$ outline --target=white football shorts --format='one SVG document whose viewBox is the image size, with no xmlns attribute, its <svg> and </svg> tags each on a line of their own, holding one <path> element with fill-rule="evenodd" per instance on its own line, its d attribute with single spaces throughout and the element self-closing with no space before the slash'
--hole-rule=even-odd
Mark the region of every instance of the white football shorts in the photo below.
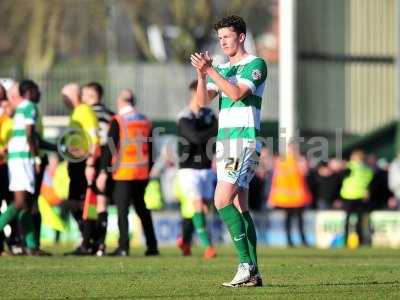
<svg viewBox="0 0 400 300">
<path fill-rule="evenodd" d="M 183 193 L 191 199 L 195 200 L 201 198 L 204 200 L 212 200 L 213 198 L 215 187 L 215 175 L 213 171 L 209 169 L 200 169 L 185 168 L 178 170 L 178 175 L 179 185 Z"/>
<path fill-rule="evenodd" d="M 240 151 L 229 151 L 232 153 L 219 153 L 217 148 L 216 157 L 217 175 L 218 181 L 224 181 L 238 186 L 244 188 L 248 189 L 250 182 L 254 176 L 259 163 L 259 152 L 253 147 L 245 147 Z"/>
<path fill-rule="evenodd" d="M 11 159 L 8 161 L 9 179 L 9 187 L 10 191 L 26 191 L 34 195 L 35 189 L 35 178 L 34 161 L 29 159 Z"/>
</svg>

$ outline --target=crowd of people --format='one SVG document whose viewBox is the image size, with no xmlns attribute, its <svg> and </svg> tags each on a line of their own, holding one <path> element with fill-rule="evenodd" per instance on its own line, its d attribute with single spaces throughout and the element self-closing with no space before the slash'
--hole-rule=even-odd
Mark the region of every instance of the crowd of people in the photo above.
<svg viewBox="0 0 400 300">
<path fill-rule="evenodd" d="M 241 17 L 233 15 L 222 19 L 214 26 L 222 49 L 229 59 L 227 63 L 215 66 L 209 52 L 194 52 L 190 58 L 198 79 L 189 85 L 191 100 L 178 116 L 178 149 L 175 163 L 169 155 L 153 167 L 153 130 L 151 121 L 136 108 L 136 100 L 132 91 L 123 89 L 116 100 L 116 114 L 102 104 L 103 87 L 94 81 L 81 86 L 72 82 L 63 87 L 61 95 L 66 105 L 71 111 L 69 124 L 55 145 L 44 140 L 42 119 L 38 105 L 41 98 L 39 86 L 30 79 L 0 87 L 1 112 L 0 129 L 1 200 L 7 201 L 7 206 L 0 216 L 0 253 L 4 253 L 4 240 L 8 242 L 10 253 L 37 256 L 50 254 L 40 248 L 41 213 L 39 204 L 48 161 L 46 151 L 56 152 L 67 162 L 66 169 L 68 184 L 64 206 L 77 222 L 82 239 L 78 248 L 64 255 L 106 255 L 106 239 L 108 219 L 107 207 L 111 202 L 117 206 L 119 237 L 118 246 L 109 256 L 128 256 L 130 251 L 128 214 L 131 203 L 141 222 L 146 240 L 146 257 L 159 254 L 150 208 L 158 199 L 154 180 L 174 164 L 178 172 L 172 182 L 167 182 L 180 202 L 182 218 L 182 237 L 177 241 L 183 255 L 191 255 L 192 235 L 196 231 L 206 259 L 218 255 L 206 227 L 206 216 L 211 198 L 220 218 L 226 226 L 239 261 L 237 272 L 232 280 L 221 285 L 232 288 L 243 286 L 253 287 L 262 286 L 262 279 L 258 264 L 256 226 L 248 209 L 262 209 L 266 206 L 286 211 L 286 229 L 288 246 L 293 246 L 291 231 L 293 219 L 297 217 L 302 245 L 309 246 L 303 227 L 303 213 L 306 208 L 329 209 L 341 207 L 346 213 L 344 242 L 348 243 L 352 214 L 357 216 L 356 231 L 361 244 L 368 243 L 363 226 L 363 218 L 370 210 L 382 208 L 396 209 L 400 187 L 399 158 L 389 166 L 355 149 L 347 162 L 334 158 L 310 168 L 310 162 L 302 157 L 296 143 L 289 143 L 286 153 L 275 157 L 262 144 L 260 137 L 260 113 L 268 69 L 264 60 L 246 52 L 244 45 L 246 37 L 246 24 Z M 212 100 L 219 97 L 218 119 L 209 106 Z M 3 231 L 6 225 L 11 225 L 11 234 L 6 240 Z"/>
<path fill-rule="evenodd" d="M 40 255 L 51 255 L 40 248 L 41 215 L 38 206 L 38 200 L 43 186 L 42 181 L 48 162 L 48 152 L 54 152 L 67 162 L 68 186 L 64 205 L 76 220 L 82 237 L 82 242 L 75 250 L 65 255 L 89 255 L 96 254 L 100 256 L 105 254 L 105 239 L 107 228 L 107 207 L 109 199 L 114 199 L 118 210 L 118 221 L 120 236 L 118 248 L 109 254 L 116 256 L 127 256 L 129 252 L 128 221 L 128 209 L 131 203 L 141 220 L 147 241 L 147 249 L 144 255 L 159 255 L 158 248 L 150 212 L 145 206 L 143 198 L 152 164 L 151 122 L 135 108 L 135 97 L 130 89 L 122 90 L 117 100 L 117 113 L 115 114 L 102 104 L 103 89 L 100 84 L 93 82 L 80 87 L 77 83 L 67 84 L 60 93 L 66 105 L 71 111 L 69 125 L 55 145 L 44 140 L 42 118 L 38 106 L 41 96 L 39 86 L 31 80 L 24 80 L 20 82 L 6 81 L 0 88 L 1 112 L 0 126 L 1 136 L 0 144 L 1 172 L 1 199 L 7 203 L 7 208 L 0 216 L 0 253 L 4 253 L 4 241 L 6 240 L 11 254 Z M 3 230 L 6 225 L 11 225 L 11 234 L 5 239 Z M 88 197 L 96 198 L 94 202 L 87 201 Z M 67 182 L 65 176 L 60 184 Z M 96 217 L 91 219 L 93 211 Z M 109 147 L 110 141 L 113 147 Z"/>
<path fill-rule="evenodd" d="M 366 192 L 365 197 L 359 197 L 364 199 L 364 205 L 366 210 L 395 209 L 399 206 L 398 199 L 400 185 L 397 180 L 399 159 L 397 158 L 391 163 L 384 158 L 378 159 L 375 154 L 367 154 L 360 150 L 354 150 L 349 159 L 340 159 L 333 157 L 328 160 L 315 163 L 298 154 L 297 163 L 301 171 L 304 175 L 306 184 L 311 195 L 312 201 L 306 205 L 307 208 L 323 210 L 324 209 L 335 209 L 342 208 L 343 204 L 343 191 L 344 179 L 350 175 L 352 161 L 356 160 L 362 162 L 364 167 L 372 173 L 365 188 Z M 264 148 L 261 154 L 261 162 L 252 185 L 257 186 L 262 186 L 262 189 L 254 189 L 255 194 L 252 198 L 251 205 L 252 209 L 259 211 L 270 207 L 268 200 L 274 172 L 274 168 L 279 157 L 270 153 L 268 149 Z"/>
<path fill-rule="evenodd" d="M 116 113 L 105 106 L 103 100 L 103 87 L 98 82 L 90 82 L 82 86 L 77 83 L 69 83 L 62 88 L 60 95 L 70 113 L 68 126 L 53 144 L 45 139 L 42 116 L 39 107 L 41 96 L 39 85 L 30 80 L 0 82 L 0 255 L 50 256 L 41 247 L 41 226 L 47 205 L 61 206 L 61 219 L 71 215 L 76 221 L 81 237 L 80 246 L 64 255 L 129 256 L 130 244 L 128 214 L 131 205 L 140 219 L 146 242 L 145 256 L 158 256 L 159 252 L 151 211 L 162 207 L 162 198 L 166 200 L 173 198 L 179 201 L 182 220 L 182 232 L 177 244 L 184 256 L 191 255 L 193 233 L 197 234 L 205 259 L 215 258 L 217 254 L 206 223 L 208 213 L 216 211 L 227 229 L 239 262 L 236 275 L 230 282 L 222 283 L 224 287 L 263 286 L 258 263 L 256 226 L 249 210 L 260 211 L 279 209 L 286 213 L 285 226 L 288 246 L 294 246 L 291 231 L 293 220 L 297 219 L 302 245 L 310 246 L 304 231 L 303 212 L 310 208 L 320 210 L 340 209 L 346 212 L 344 232 L 345 244 L 349 239 L 352 215 L 356 215 L 356 231 L 361 244 L 368 244 L 368 238 L 363 221 L 371 210 L 398 209 L 400 196 L 400 155 L 390 164 L 360 150 L 354 150 L 348 160 L 333 158 L 316 164 L 302 156 L 296 143 L 289 143 L 286 153 L 277 156 L 261 143 L 261 110 L 268 69 L 264 59 L 250 54 L 245 50 L 246 24 L 241 17 L 234 15 L 221 19 L 214 26 L 222 50 L 228 59 L 226 63 L 215 65 L 208 51 L 192 53 L 190 60 L 198 78 L 189 85 L 190 100 L 177 117 L 177 152 L 163 146 L 160 157 L 155 157 L 152 122 L 137 109 L 135 96 L 131 89 L 122 89 L 116 100 Z M 113 251 L 107 251 L 108 205 L 116 205 L 119 234 L 118 247 Z M 216 98 L 220 99 L 218 116 L 208 106 Z M 6 225 L 10 229 L 5 236 Z"/>
<path fill-rule="evenodd" d="M 302 243 L 308 245 L 304 233 L 302 216 L 304 209 L 327 210 L 344 210 L 346 214 L 344 233 L 344 240 L 347 244 L 349 234 L 350 218 L 354 213 L 357 217 L 356 231 L 361 244 L 370 244 L 368 217 L 368 213 L 374 210 L 397 210 L 399 203 L 396 195 L 399 189 L 398 159 L 395 159 L 390 165 L 386 159 L 379 159 L 373 154 L 367 154 L 357 149 L 353 151 L 347 160 L 333 157 L 326 161 L 319 162 L 315 164 L 298 154 L 294 154 L 293 164 L 290 166 L 290 155 L 286 156 L 282 164 L 282 157 L 269 156 L 265 148 L 265 160 L 261 159 L 261 166 L 253 182 L 253 186 L 261 186 L 262 189 L 253 189 L 255 195 L 249 199 L 256 200 L 250 204 L 254 209 L 273 208 L 283 208 L 287 211 L 286 228 L 288 245 L 293 245 L 290 235 L 290 228 L 293 217 L 297 216 Z M 297 165 L 298 178 L 290 182 L 290 170 L 292 165 Z M 284 163 L 289 164 L 285 169 Z M 279 177 L 280 173 L 285 175 Z M 285 191 L 285 187 L 290 190 Z M 363 222 L 366 218 L 367 222 Z"/>
<path fill-rule="evenodd" d="M 64 217 L 71 213 L 77 222 L 83 240 L 75 250 L 65 255 L 106 255 L 105 239 L 107 232 L 107 206 L 111 203 L 117 206 L 120 237 L 117 249 L 107 255 L 124 256 L 129 255 L 128 209 L 132 203 L 142 223 L 147 243 L 146 255 L 158 255 L 158 247 L 150 210 L 146 206 L 144 197 L 150 178 L 161 178 L 163 198 L 168 202 L 178 200 L 181 208 L 182 222 L 182 234 L 178 242 L 183 255 L 190 255 L 193 232 L 197 233 L 206 257 L 216 257 L 216 252 L 206 228 L 206 220 L 216 183 L 216 157 L 214 152 L 209 157 L 204 146 L 216 134 L 218 122 L 212 109 L 196 106 L 196 80 L 190 84 L 191 100 L 178 116 L 178 136 L 185 140 L 178 142 L 178 153 L 172 153 L 164 146 L 158 158 L 153 158 L 151 122 L 135 108 L 136 99 L 130 89 L 122 90 L 117 100 L 118 114 L 114 113 L 102 103 L 103 87 L 94 81 L 81 87 L 75 83 L 66 85 L 61 92 L 64 102 L 71 110 L 70 123 L 58 146 L 44 139 L 42 120 L 38 105 L 41 96 L 39 86 L 29 79 L 19 82 L 7 82 L 0 86 L 0 171 L 1 187 L 0 196 L 8 207 L 0 216 L 0 253 L 6 253 L 3 242 L 7 242 L 10 254 L 50 255 L 40 248 L 41 217 L 38 207 L 38 198 L 44 187 L 43 177 L 49 169 L 56 169 L 48 161 L 48 154 L 53 152 L 62 160 L 66 161 L 68 178 L 62 177 L 59 185 L 67 185 L 62 197 L 68 199 L 62 203 Z M 356 229 L 362 243 L 367 242 L 361 222 L 363 215 L 373 210 L 386 209 L 394 210 L 398 208 L 400 195 L 400 157 L 390 164 L 385 160 L 358 150 L 354 151 L 348 161 L 332 158 L 314 165 L 299 154 L 295 147 L 291 147 L 285 157 L 276 156 L 267 148 L 261 149 L 259 166 L 249 188 L 249 206 L 254 212 L 274 208 L 283 209 L 287 216 L 285 225 L 288 245 L 293 245 L 290 233 L 293 220 L 297 218 L 302 244 L 308 245 L 303 226 L 303 213 L 305 209 L 342 209 L 347 212 L 345 234 L 347 238 L 351 213 L 359 216 Z M 93 191 L 96 199 L 95 203 L 96 218 L 92 219 L 83 213 L 89 190 Z M 11 231 L 6 238 L 2 230 L 9 223 Z M 162 180 L 169 171 L 174 170 L 167 180 Z"/>
<path fill-rule="evenodd" d="M 291 234 L 292 222 L 297 221 L 302 245 L 309 246 L 304 229 L 303 214 L 306 209 L 317 210 L 345 210 L 346 214 L 345 241 L 347 239 L 351 214 L 356 214 L 358 221 L 356 227 L 360 242 L 366 244 L 370 242 L 368 222 L 362 229 L 362 220 L 367 219 L 369 212 L 377 210 L 398 210 L 400 203 L 400 161 L 399 157 L 390 162 L 383 158 L 379 159 L 375 154 L 368 154 L 359 149 L 354 150 L 348 159 L 332 157 L 327 161 L 314 162 L 301 155 L 297 147 L 291 147 L 285 156 L 279 156 L 264 146 L 260 154 L 260 163 L 256 171 L 255 177 L 250 181 L 249 196 L 249 208 L 254 212 L 264 213 L 269 210 L 278 209 L 285 211 L 286 215 L 285 228 L 288 246 L 294 246 Z M 173 151 L 166 146 L 163 150 L 155 166 L 156 170 L 160 164 L 166 177 L 160 179 L 164 186 L 168 186 L 175 174 L 179 174 L 179 159 Z M 177 197 L 175 193 L 167 188 L 163 188 L 164 198 L 173 207 Z M 208 177 L 212 180 L 216 177 L 215 160 L 211 164 L 213 173 Z"/>
</svg>

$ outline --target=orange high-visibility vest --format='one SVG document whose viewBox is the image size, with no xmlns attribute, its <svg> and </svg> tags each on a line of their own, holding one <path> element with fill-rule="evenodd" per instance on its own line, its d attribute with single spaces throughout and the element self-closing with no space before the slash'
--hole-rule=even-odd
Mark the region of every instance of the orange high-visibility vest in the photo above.
<svg viewBox="0 0 400 300">
<path fill-rule="evenodd" d="M 299 208 L 304 207 L 311 203 L 312 197 L 306 184 L 305 178 L 298 166 L 294 153 L 290 152 L 289 151 L 285 159 L 279 158 L 276 160 L 269 199 L 269 203 L 272 207 L 285 208 Z"/>
<path fill-rule="evenodd" d="M 43 179 L 40 190 L 40 195 L 44 197 L 44 198 L 50 205 L 55 206 L 53 205 L 58 205 L 61 203 L 62 199 L 59 198 L 55 192 L 53 186 L 53 180 L 55 172 L 55 170 L 52 170 L 48 167 L 47 167 L 44 174 Z"/>
<path fill-rule="evenodd" d="M 152 127 L 151 123 L 144 115 L 134 112 L 129 112 L 124 114 L 114 116 L 114 119 L 119 123 L 119 148 L 113 158 L 113 164 L 114 170 L 113 175 L 113 179 L 118 181 L 133 180 L 144 180 L 149 178 L 149 143 L 148 139 L 150 135 Z"/>
</svg>

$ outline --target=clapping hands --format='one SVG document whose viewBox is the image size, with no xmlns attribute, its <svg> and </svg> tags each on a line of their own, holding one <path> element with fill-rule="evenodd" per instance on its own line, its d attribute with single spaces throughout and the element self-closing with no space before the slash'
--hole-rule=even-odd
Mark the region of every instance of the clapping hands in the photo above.
<svg viewBox="0 0 400 300">
<path fill-rule="evenodd" d="M 195 53 L 191 55 L 191 63 L 202 75 L 206 74 L 207 70 L 212 67 L 212 59 L 209 54 L 207 50 L 205 53 Z"/>
</svg>

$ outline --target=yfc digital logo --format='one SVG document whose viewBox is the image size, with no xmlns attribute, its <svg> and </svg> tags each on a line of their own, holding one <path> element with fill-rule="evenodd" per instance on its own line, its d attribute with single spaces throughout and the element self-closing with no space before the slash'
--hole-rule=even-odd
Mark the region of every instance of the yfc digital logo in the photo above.
<svg viewBox="0 0 400 300">
<path fill-rule="evenodd" d="M 57 144 L 58 152 L 64 160 L 69 162 L 76 163 L 86 160 L 92 151 L 93 144 L 90 137 L 84 130 L 73 128 L 66 128 L 62 133 L 57 140 Z"/>
</svg>

